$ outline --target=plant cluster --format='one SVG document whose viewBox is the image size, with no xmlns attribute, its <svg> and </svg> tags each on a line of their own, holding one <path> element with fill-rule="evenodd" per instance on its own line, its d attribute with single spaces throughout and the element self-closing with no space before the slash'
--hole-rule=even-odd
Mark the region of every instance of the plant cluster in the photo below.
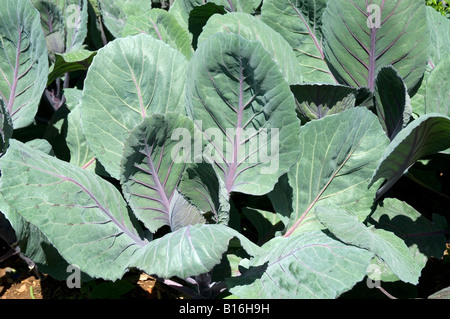
<svg viewBox="0 0 450 319">
<path fill-rule="evenodd" d="M 426 5 L 432 7 L 443 15 L 449 17 L 450 17 L 450 9 L 448 3 L 445 1 L 430 0 L 426 0 Z"/>
<path fill-rule="evenodd" d="M 80 268 L 83 282 L 97 277 L 113 281 L 135 268 L 190 294 L 207 298 L 230 296 L 245 298 L 337 298 L 366 280 L 368 286 L 379 288 L 390 281 L 416 285 L 429 256 L 442 257 L 448 233 L 446 217 L 435 213 L 427 217 L 405 202 L 386 195 L 404 175 L 442 194 L 442 181 L 422 173 L 423 166 L 438 174 L 435 161 L 448 163 L 450 144 L 449 90 L 449 20 L 420 0 L 400 1 L 328 0 L 177 0 L 173 1 L 41 0 L 1 0 L 0 7 L 0 105 L 1 122 L 0 235 L 11 247 L 9 254 L 19 254 L 39 270 L 66 281 L 69 269 Z"/>
</svg>

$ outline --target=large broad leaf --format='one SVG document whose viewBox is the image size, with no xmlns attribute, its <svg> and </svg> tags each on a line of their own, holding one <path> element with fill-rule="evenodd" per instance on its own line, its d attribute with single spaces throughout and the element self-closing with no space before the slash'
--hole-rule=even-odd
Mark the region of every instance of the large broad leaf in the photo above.
<svg viewBox="0 0 450 319">
<path fill-rule="evenodd" d="M 357 107 L 335 115 L 328 116 L 320 120 L 311 121 L 302 127 L 300 137 L 302 147 L 299 159 L 289 172 L 289 182 L 293 190 L 293 209 L 285 236 L 289 236 L 300 227 L 301 229 L 311 227 L 311 222 L 315 217 L 312 212 L 315 206 L 335 205 L 353 212 L 363 221 L 370 212 L 370 208 L 375 197 L 376 188 L 368 189 L 369 182 L 373 172 L 384 150 L 388 144 L 388 140 L 381 127 L 376 116 L 365 108 Z"/>
<path fill-rule="evenodd" d="M 289 84 L 299 83 L 302 79 L 301 71 L 296 60 L 296 56 L 288 42 L 282 36 L 256 17 L 243 13 L 229 13 L 225 15 L 213 15 L 204 27 L 197 43 L 201 43 L 211 36 L 218 32 L 229 33 L 236 33 L 248 40 L 256 40 L 260 41 L 264 48 L 271 54 L 273 59 L 279 66 L 286 78 Z"/>
<path fill-rule="evenodd" d="M 446 81 L 438 82 L 437 78 L 445 77 L 442 71 L 437 73 L 441 74 L 435 78 L 437 81 L 431 87 L 430 95 L 426 92 L 428 79 L 431 71 L 435 69 L 441 60 L 445 60 L 447 55 L 450 55 L 450 46 L 447 44 L 450 43 L 450 20 L 435 10 L 434 8 L 427 6 L 426 9 L 427 23 L 430 36 L 429 55 L 429 61 L 421 86 L 411 98 L 411 104 L 413 108 L 413 112 L 417 116 L 432 112 L 441 113 L 448 116 L 445 112 L 442 108 L 436 109 L 436 103 L 431 103 L 433 107 L 428 107 L 425 101 L 425 97 L 432 101 L 437 97 L 441 96 L 447 92 L 445 88 L 441 90 L 441 86 L 449 83 Z M 435 93 L 439 90 L 439 94 Z"/>
<path fill-rule="evenodd" d="M 449 76 L 450 72 L 450 53 L 440 61 L 436 67 L 430 74 L 428 80 L 426 84 L 425 107 L 425 113 L 439 113 L 450 117 L 450 80 Z"/>
<path fill-rule="evenodd" d="M 125 196 L 136 215 L 150 231 L 154 232 L 164 225 L 168 225 L 175 230 L 179 225 L 172 223 L 180 218 L 172 218 L 172 201 L 186 164 L 192 162 L 190 148 L 193 143 L 193 123 L 188 117 L 169 112 L 166 116 L 155 114 L 147 118 L 132 131 L 125 142 L 125 148 L 121 166 L 121 181 Z M 177 132 L 182 133 L 184 139 L 179 142 Z"/>
<path fill-rule="evenodd" d="M 241 245 L 249 255 L 256 256 L 265 252 L 260 248 L 236 231 L 224 225 L 212 225 L 198 224 L 184 227 L 175 232 L 170 233 L 161 238 L 152 241 L 134 255 L 130 262 L 130 267 L 136 267 L 144 271 L 149 274 L 153 274 L 165 278 L 176 276 L 183 279 L 188 277 L 202 274 L 211 271 L 215 265 L 219 264 L 224 254 L 228 249 L 230 240 L 234 238 L 238 238 Z"/>
<path fill-rule="evenodd" d="M 317 207 L 315 212 L 320 222 L 324 224 L 330 232 L 343 242 L 371 251 L 385 262 L 390 268 L 402 281 L 414 284 L 417 284 L 420 276 L 422 267 L 414 260 L 413 256 L 406 245 L 403 240 L 396 236 L 394 233 L 372 227 L 367 227 L 362 223 L 358 221 L 357 217 L 341 209 L 330 207 Z"/>
<path fill-rule="evenodd" d="M 337 84 L 314 84 L 301 84 L 291 85 L 291 90 L 296 100 L 297 105 L 297 109 L 302 119 L 306 121 L 323 118 L 327 115 L 336 114 L 351 108 L 355 107 L 357 93 L 357 89 Z"/>
<path fill-rule="evenodd" d="M 271 190 L 280 176 L 289 170 L 297 158 L 298 150 L 298 135 L 300 123 L 295 114 L 295 102 L 288 85 L 278 67 L 269 54 L 259 42 L 249 41 L 236 34 L 219 33 L 201 44 L 190 61 L 188 73 L 192 81 L 188 81 L 186 85 L 188 114 L 193 118 L 199 130 L 203 132 L 203 139 L 206 144 L 203 151 L 215 164 L 228 192 L 240 192 L 257 195 L 265 194 Z"/>
<path fill-rule="evenodd" d="M 260 298 L 269 299 L 274 298 L 283 299 L 290 298 L 313 299 L 336 298 L 342 293 L 350 289 L 358 282 L 364 278 L 373 253 L 353 246 L 348 246 L 327 236 L 320 231 L 296 234 L 288 238 L 280 237 L 271 240 L 262 247 L 266 253 L 248 261 L 241 262 L 241 276 L 232 278 L 227 281 L 230 292 L 242 298 Z"/>
<path fill-rule="evenodd" d="M 429 40 L 425 10 L 425 6 L 422 0 L 405 1 L 401 0 L 392 1 L 376 0 L 370 2 L 363 0 L 346 1 L 336 0 L 330 0 L 323 16 L 324 51 L 328 62 L 332 65 L 333 72 L 344 83 L 351 86 L 367 86 L 374 91 L 376 75 L 383 66 L 392 65 L 404 80 L 410 91 L 417 85 L 423 74 L 428 60 L 428 50 Z"/>
<path fill-rule="evenodd" d="M 33 122 L 43 92 L 47 82 L 48 68 L 48 59 L 45 38 L 41 27 L 39 13 L 28 0 L 5 0 L 0 2 L 0 98 L 4 101 L 6 108 L 10 115 L 15 129 L 27 126 Z"/>
<path fill-rule="evenodd" d="M 15 250 L 16 253 L 19 252 L 29 264 L 29 266 L 36 266 L 39 271 L 50 275 L 54 278 L 61 280 L 66 280 L 68 275 L 67 270 L 68 264 L 42 232 L 34 225 L 27 221 L 5 202 L 2 195 L 0 195 L 0 237 Z M 5 226 L 10 228 L 3 229 Z M 83 276 L 83 279 L 88 279 Z"/>
<path fill-rule="evenodd" d="M 447 55 L 450 54 L 450 46 L 448 45 L 450 42 L 450 20 L 435 10 L 434 8 L 427 6 L 426 11 L 427 23 L 430 35 L 430 44 L 429 49 L 430 59 L 429 63 L 432 68 L 436 67 L 439 62 Z"/>
<path fill-rule="evenodd" d="M 127 21 L 122 32 L 122 36 L 125 37 L 129 35 L 135 35 L 141 33 L 146 33 L 169 44 L 173 48 L 179 50 L 189 60 L 193 53 L 190 36 L 187 31 L 181 27 L 175 17 L 165 10 L 159 9 L 152 9 L 150 12 L 136 16 L 130 17 Z"/>
<path fill-rule="evenodd" d="M 414 264 L 417 264 L 419 268 L 424 268 L 430 257 L 440 258 L 443 253 L 443 247 L 445 247 L 446 238 L 445 234 L 447 227 L 440 226 L 435 220 L 431 221 L 406 203 L 394 198 L 386 198 L 378 204 L 375 210 L 371 215 L 368 223 L 377 227 L 393 233 L 403 239 L 410 251 L 410 255 L 414 257 Z M 398 277 L 390 274 L 390 271 L 383 271 L 381 280 L 398 280 Z M 399 259 L 398 264 L 404 262 Z"/>
<path fill-rule="evenodd" d="M 91 276 L 114 280 L 122 277 L 126 270 L 130 258 L 138 249 L 146 244 L 146 240 L 141 237 L 138 224 L 129 216 L 129 211 L 125 201 L 116 187 L 92 173 L 33 149 L 22 143 L 15 140 L 10 140 L 10 147 L 0 161 L 2 173 L 1 192 L 5 200 L 24 220 L 37 227 L 68 262 L 76 265 Z"/>
<path fill-rule="evenodd" d="M 150 12 L 152 6 L 152 2 L 147 0 L 124 0 L 120 1 L 104 0 L 97 0 L 99 4 L 99 8 L 104 22 L 106 26 L 113 36 L 117 38 L 121 37 L 124 28 L 128 19 L 133 16 L 137 16 L 146 13 Z"/>
<path fill-rule="evenodd" d="M 386 133 L 391 140 L 409 123 L 410 117 L 412 110 L 409 97 L 406 86 L 396 70 L 391 66 L 385 66 L 387 67 L 382 67 L 376 78 L 375 97 L 376 110 L 381 124 Z"/>
<path fill-rule="evenodd" d="M 302 76 L 304 82 L 325 83 L 336 83 L 336 80 L 330 70 L 325 60 L 325 56 L 323 51 L 322 24 L 322 14 L 326 7 L 326 0 L 264 0 L 262 8 L 261 19 L 286 39 L 295 51 Z"/>
<path fill-rule="evenodd" d="M 111 176 L 118 179 L 124 142 L 131 130 L 147 116 L 153 113 L 165 113 L 169 111 L 184 113 L 184 105 L 179 103 L 184 95 L 186 59 L 179 51 L 173 49 L 163 42 L 145 34 L 117 39 L 98 51 L 88 72 L 85 80 L 81 107 L 82 127 L 87 140 L 96 157 L 100 161 Z"/>
<path fill-rule="evenodd" d="M 385 179 L 385 184 L 381 187 L 377 193 L 378 197 L 382 196 L 407 170 L 411 166 L 418 160 L 424 157 L 450 148 L 450 118 L 436 113 L 430 113 L 422 116 L 412 122 L 396 136 L 385 150 L 383 155 L 371 179 L 370 186 L 379 179 Z"/>
</svg>

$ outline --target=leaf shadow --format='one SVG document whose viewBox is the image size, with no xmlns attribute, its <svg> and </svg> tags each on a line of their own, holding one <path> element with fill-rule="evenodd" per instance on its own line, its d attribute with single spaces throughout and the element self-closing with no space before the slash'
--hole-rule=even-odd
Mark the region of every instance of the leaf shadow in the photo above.
<svg viewBox="0 0 450 319">
<path fill-rule="evenodd" d="M 240 276 L 233 277 L 226 280 L 228 288 L 230 289 L 241 286 L 249 286 L 253 284 L 259 280 L 267 270 L 269 262 L 267 260 L 264 264 L 256 266 L 251 266 L 247 268 L 241 265 L 239 267 Z"/>
<path fill-rule="evenodd" d="M 393 217 L 385 213 L 376 213 L 375 210 L 379 207 L 390 209 L 384 205 L 384 202 L 378 202 L 373 208 L 372 212 L 366 221 L 368 224 L 372 225 L 376 228 L 391 232 L 403 240 L 408 247 L 416 246 L 419 252 L 428 257 L 435 257 L 440 258 L 445 250 L 446 238 L 445 234 L 449 232 L 448 226 L 446 227 L 430 220 L 423 215 L 417 216 L 415 220 L 409 216 L 397 214 Z"/>
</svg>

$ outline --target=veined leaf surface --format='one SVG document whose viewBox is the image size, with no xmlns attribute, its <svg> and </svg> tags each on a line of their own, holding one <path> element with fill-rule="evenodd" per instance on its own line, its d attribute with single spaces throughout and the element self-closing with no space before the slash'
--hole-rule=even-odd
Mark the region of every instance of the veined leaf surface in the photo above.
<svg viewBox="0 0 450 319">
<path fill-rule="evenodd" d="M 154 232 L 162 226 L 167 225 L 174 229 L 179 227 L 171 222 L 177 219 L 172 218 L 173 206 L 172 200 L 176 193 L 176 189 L 181 179 L 186 163 L 191 162 L 192 153 L 189 152 L 193 143 L 193 122 L 187 117 L 173 113 L 169 113 L 165 116 L 158 114 L 154 114 L 144 119 L 130 134 L 125 143 L 125 148 L 121 166 L 121 181 L 125 197 L 136 215 L 150 231 Z M 178 142 L 178 131 L 182 134 L 183 140 Z M 182 150 L 180 146 L 186 146 Z"/>
<path fill-rule="evenodd" d="M 437 113 L 445 115 L 450 117 L 450 81 L 449 77 L 450 71 L 450 54 L 449 54 L 443 58 L 431 72 L 428 79 L 426 84 L 425 107 L 425 113 Z"/>
<path fill-rule="evenodd" d="M 117 38 L 121 37 L 124 27 L 126 23 L 129 18 L 135 16 L 150 12 L 152 5 L 152 1 L 142 0 L 124 0 L 120 1 L 102 0 L 97 0 L 99 4 L 100 11 L 104 22 L 106 26 L 113 36 Z"/>
<path fill-rule="evenodd" d="M 298 135 L 300 123 L 295 114 L 295 102 L 288 85 L 277 65 L 259 42 L 249 41 L 238 35 L 229 33 L 219 33 L 201 44 L 189 62 L 188 73 L 192 81 L 187 81 L 186 87 L 188 115 L 193 119 L 196 125 L 203 134 L 203 141 L 207 142 L 203 151 L 215 164 L 228 192 L 240 192 L 256 195 L 268 193 L 281 175 L 288 171 L 298 157 Z"/>
<path fill-rule="evenodd" d="M 203 274 L 209 272 L 215 265 L 219 264 L 224 254 L 227 250 L 229 246 L 229 241 L 233 238 L 238 238 L 241 245 L 249 255 L 254 256 L 264 253 L 263 250 L 238 232 L 229 227 L 222 224 L 199 224 L 186 226 L 153 241 L 137 252 L 130 261 L 130 267 L 136 267 L 144 271 L 149 274 L 154 274 L 163 278 L 169 278 L 175 276 L 184 279 L 188 277 Z"/>
<path fill-rule="evenodd" d="M 180 52 L 170 47 L 165 43 L 145 34 L 117 39 L 98 51 L 88 71 L 84 85 L 81 107 L 81 115 L 83 131 L 90 146 L 96 157 L 112 177 L 119 179 L 120 163 L 123 151 L 124 142 L 132 129 L 151 113 L 159 113 L 163 114 L 169 111 L 184 113 L 184 106 L 181 102 L 184 95 L 186 59 Z"/>
<path fill-rule="evenodd" d="M 122 196 L 114 186 L 92 173 L 31 148 L 20 142 L 12 139 L 7 152 L 0 161 L 2 171 L 1 190 L 5 200 L 22 218 L 39 229 L 56 248 L 67 262 L 77 265 L 90 276 L 114 280 L 122 277 L 126 270 L 130 257 L 147 242 L 141 235 L 137 223 L 130 217 L 128 208 Z"/>
<path fill-rule="evenodd" d="M 327 236 L 321 230 L 297 234 L 289 238 L 281 237 L 276 237 L 262 247 L 266 253 L 241 263 L 241 276 L 228 279 L 227 283 L 232 293 L 242 298 L 261 298 L 268 299 L 273 298 L 284 299 L 289 298 L 312 299 L 336 298 L 342 293 L 348 290 L 364 278 L 373 253 L 353 246 L 348 246 Z"/>
<path fill-rule="evenodd" d="M 335 114 L 346 110 L 355 107 L 357 91 L 356 89 L 342 85 L 334 84 L 320 84 L 307 83 L 303 84 L 299 84 L 291 85 L 291 90 L 294 95 L 297 105 L 297 109 L 304 121 L 323 118 L 327 115 Z"/>
<path fill-rule="evenodd" d="M 381 187 L 377 193 L 378 197 L 382 196 L 405 172 L 406 170 L 418 160 L 424 157 L 450 148 L 450 118 L 441 114 L 431 113 L 421 116 L 412 122 L 396 136 L 385 150 L 383 155 L 376 169 L 373 173 L 370 184 L 371 185 L 379 179 L 386 179 L 385 184 Z"/>
<path fill-rule="evenodd" d="M 327 116 L 323 119 L 312 121 L 303 126 L 300 133 L 300 141 L 303 146 L 298 161 L 291 169 L 289 173 L 289 182 L 293 190 L 293 209 L 285 236 L 291 236 L 298 228 L 306 227 L 314 216 L 311 212 L 317 206 L 335 205 L 353 212 L 362 220 L 368 215 L 375 196 L 376 188 L 368 189 L 370 179 L 377 164 L 388 144 L 388 140 L 375 115 L 364 107 L 357 107 L 338 114 Z"/>
<path fill-rule="evenodd" d="M 431 45 L 429 47 L 430 60 L 429 63 L 430 67 L 434 69 L 439 63 L 446 55 L 450 54 L 450 46 L 448 45 L 450 42 L 450 20 L 446 17 L 437 12 L 434 8 L 427 6 L 426 11 L 427 23 L 430 35 L 430 41 Z"/>
<path fill-rule="evenodd" d="M 323 25 L 324 51 L 326 59 L 332 66 L 333 73 L 338 77 L 341 83 L 356 87 L 367 86 L 373 91 L 375 87 L 376 76 L 382 66 L 391 65 L 397 70 L 407 85 L 408 90 L 413 89 L 423 75 L 428 59 L 429 36 L 427 26 L 425 6 L 422 0 L 397 0 L 393 1 L 375 0 L 370 2 L 363 0 L 344 1 L 338 0 L 329 0 L 323 16 Z"/>
<path fill-rule="evenodd" d="M 227 223 L 229 219 L 230 203 L 229 195 L 226 190 L 223 182 L 218 176 L 214 169 L 213 165 L 203 160 L 201 161 L 187 166 L 185 171 L 183 174 L 179 187 L 180 192 L 203 213 L 211 212 L 212 216 L 212 220 L 216 223 Z"/>
<path fill-rule="evenodd" d="M 204 41 L 209 37 L 219 32 L 228 33 L 236 33 L 248 40 L 259 40 L 266 50 L 271 54 L 273 59 L 279 66 L 285 76 L 288 83 L 291 84 L 300 83 L 302 80 L 301 70 L 298 64 L 295 53 L 290 45 L 281 35 L 259 19 L 253 16 L 243 13 L 234 12 L 223 15 L 213 15 L 204 27 L 198 41 L 200 43 Z"/>
<path fill-rule="evenodd" d="M 377 75 L 375 87 L 375 103 L 378 117 L 383 128 L 390 139 L 392 140 L 409 122 L 412 109 L 406 86 L 396 70 L 391 66 L 381 67 L 380 71 Z"/>
<path fill-rule="evenodd" d="M 446 227 L 438 224 L 434 215 L 432 220 L 426 217 L 411 206 L 395 198 L 384 198 L 382 202 L 379 202 L 375 210 L 370 217 L 370 224 L 376 227 L 393 233 L 404 240 L 410 251 L 410 255 L 414 258 L 415 262 L 420 268 L 424 268 L 430 257 L 440 258 L 443 253 L 442 247 L 445 247 L 446 240 L 445 231 Z M 385 277 L 390 273 L 386 272 Z M 397 275 L 394 280 L 398 280 Z"/>
<path fill-rule="evenodd" d="M 281 34 L 289 43 L 295 52 L 304 82 L 309 83 L 337 83 L 325 60 L 323 48 L 322 25 L 322 14 L 326 7 L 327 0 L 265 0 L 263 3 L 261 17 L 262 21 Z"/>
<path fill-rule="evenodd" d="M 402 281 L 414 284 L 418 284 L 418 280 L 421 274 L 421 268 L 418 263 L 414 260 L 413 256 L 406 245 L 403 240 L 398 237 L 393 233 L 382 229 L 376 229 L 373 227 L 367 227 L 362 223 L 358 221 L 357 217 L 341 209 L 330 207 L 317 207 L 315 212 L 319 220 L 340 240 L 348 244 L 356 246 L 373 252 L 385 262 L 390 268 Z"/>
<path fill-rule="evenodd" d="M 12 119 L 14 129 L 25 127 L 32 123 L 36 114 L 41 97 L 46 85 L 49 67 L 48 62 L 46 43 L 41 26 L 39 13 L 28 0 L 5 0 L 0 2 L 0 97 L 4 102 L 6 108 Z"/>
<path fill-rule="evenodd" d="M 150 35 L 165 42 L 185 55 L 188 60 L 193 55 L 193 51 L 189 34 L 186 30 L 181 27 L 175 17 L 170 13 L 162 9 L 152 9 L 147 13 L 130 17 L 127 21 L 122 32 L 122 36 L 124 37 L 141 33 L 145 33 Z"/>
</svg>

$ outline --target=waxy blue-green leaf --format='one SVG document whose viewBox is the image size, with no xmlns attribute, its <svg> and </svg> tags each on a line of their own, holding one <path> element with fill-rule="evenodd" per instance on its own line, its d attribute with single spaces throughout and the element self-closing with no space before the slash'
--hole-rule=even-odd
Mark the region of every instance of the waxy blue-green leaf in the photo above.
<svg viewBox="0 0 450 319">
<path fill-rule="evenodd" d="M 270 299 L 274 298 L 281 299 L 293 298 L 306 299 L 328 299 L 335 298 L 344 292 L 349 290 L 358 282 L 364 278 L 373 253 L 353 246 L 348 246 L 327 236 L 321 230 L 312 232 L 302 233 L 287 238 L 283 237 L 276 237 L 261 247 L 266 252 L 250 260 L 244 260 L 240 265 L 241 276 L 227 279 L 227 284 L 231 293 L 242 298 Z"/>
<path fill-rule="evenodd" d="M 357 93 L 357 89 L 337 84 L 299 84 L 291 85 L 291 90 L 294 95 L 297 105 L 297 109 L 304 121 L 306 121 L 323 118 L 327 115 L 335 114 L 346 110 L 355 107 Z"/>
<path fill-rule="evenodd" d="M 184 279 L 188 277 L 203 274 L 212 270 L 214 266 L 220 263 L 224 253 L 228 250 L 230 240 L 234 238 L 239 239 L 241 245 L 249 255 L 256 256 L 264 252 L 260 247 L 254 244 L 249 240 L 238 232 L 229 227 L 222 224 L 214 225 L 197 224 L 184 227 L 174 232 L 168 234 L 147 244 L 144 248 L 136 252 L 130 261 L 129 267 L 136 267 L 144 271 L 149 274 L 153 274 L 163 278 L 169 278 L 175 276 Z"/>
<path fill-rule="evenodd" d="M 67 131 L 66 142 L 69 149 L 70 155 L 70 163 L 82 168 L 94 171 L 97 171 L 97 173 L 103 172 L 103 170 L 99 172 L 100 166 L 96 160 L 94 154 L 91 150 L 81 129 L 81 107 L 78 106 L 68 114 L 67 119 Z"/>
<path fill-rule="evenodd" d="M 425 107 L 425 113 L 437 113 L 445 115 L 450 117 L 450 53 L 437 64 L 436 68 L 432 70 L 430 74 L 426 84 Z"/>
<path fill-rule="evenodd" d="M 2 218 L 8 220 L 8 226 L 13 227 L 6 230 L 13 233 L 8 235 L 13 237 L 13 241 L 6 240 L 9 238 L 3 238 L 11 247 L 17 245 L 16 249 L 24 256 L 32 261 L 40 271 L 53 277 L 59 280 L 63 280 L 67 279 L 67 268 L 68 264 L 38 227 L 27 221 L 4 201 L 2 193 L 0 196 L 0 237 L 3 237 L 5 230 L 1 228 Z"/>
<path fill-rule="evenodd" d="M 286 79 L 289 84 L 300 83 L 302 80 L 302 75 L 294 52 L 292 48 L 289 44 L 281 35 L 259 19 L 253 16 L 243 13 L 234 12 L 223 15 L 213 15 L 204 27 L 202 32 L 198 40 L 199 45 L 209 37 L 219 32 L 228 33 L 236 33 L 248 40 L 255 40 L 260 41 L 263 46 L 271 55 L 274 60 L 282 71 Z"/>
<path fill-rule="evenodd" d="M 384 179 L 385 183 L 377 192 L 378 197 L 382 196 L 416 161 L 428 155 L 447 150 L 450 146 L 450 118 L 441 114 L 432 113 L 421 116 L 412 122 L 396 136 L 385 150 L 371 178 L 370 186 L 379 179 Z"/>
<path fill-rule="evenodd" d="M 58 6 L 57 2 L 45 0 L 33 0 L 31 1 L 40 14 L 41 25 L 45 36 L 48 50 L 50 58 L 54 61 L 54 53 L 61 53 L 65 52 L 65 23 L 62 8 Z"/>
<path fill-rule="evenodd" d="M 28 0 L 2 0 L 0 4 L 0 96 L 12 120 L 14 129 L 25 127 L 33 122 L 44 90 L 46 86 L 49 67 L 46 44 L 43 31 L 41 27 L 39 13 Z"/>
<path fill-rule="evenodd" d="M 175 230 L 179 225 L 171 223 L 176 220 L 172 218 L 172 200 L 182 176 L 186 163 L 192 162 L 192 152 L 194 124 L 188 117 L 173 113 L 167 113 L 166 115 L 154 114 L 146 118 L 131 131 L 130 135 L 125 142 L 124 153 L 121 164 L 121 182 L 124 194 L 135 214 L 151 232 L 155 232 L 165 224 Z M 182 138 L 180 142 L 179 139 L 179 133 Z"/>
<path fill-rule="evenodd" d="M 205 224 L 206 220 L 203 216 L 202 212 L 194 205 L 189 201 L 176 189 L 170 201 L 169 214 L 169 219 L 168 223 L 171 227 L 172 232 L 177 230 L 190 225 Z"/>
<path fill-rule="evenodd" d="M 230 203 L 230 199 L 223 182 L 215 171 L 213 165 L 202 159 L 196 163 L 194 158 L 195 163 L 187 166 L 185 171 L 182 176 L 178 189 L 184 196 L 188 200 L 199 209 L 202 213 L 206 213 L 210 212 L 212 215 L 212 220 L 216 223 L 226 223 L 229 221 Z"/>
<path fill-rule="evenodd" d="M 83 48 L 84 42 L 88 32 L 87 24 L 88 20 L 88 0 L 66 0 L 63 10 L 66 28 L 65 41 L 66 39 L 66 48 L 65 52 L 72 52 L 77 51 Z"/>
<path fill-rule="evenodd" d="M 216 169 L 224 183 L 228 193 L 239 192 L 256 195 L 261 195 L 270 192 L 280 176 L 288 171 L 295 162 L 299 152 L 298 135 L 300 123 L 295 113 L 295 102 L 288 85 L 278 66 L 272 59 L 270 55 L 259 42 L 247 40 L 240 36 L 232 33 L 218 33 L 201 44 L 190 61 L 187 73 L 191 79 L 186 82 L 187 112 L 203 135 L 203 139 L 207 144 L 202 151 L 214 162 Z"/>
<path fill-rule="evenodd" d="M 72 72 L 82 70 L 87 70 L 92 62 L 94 55 L 95 57 L 96 52 L 83 49 L 60 54 L 54 54 L 55 60 L 51 66 L 49 71 L 50 71 L 47 82 L 48 86 L 49 85 L 58 78 L 69 72 Z"/>
<path fill-rule="evenodd" d="M 395 198 L 385 198 L 382 202 L 378 203 L 377 207 L 370 217 L 369 224 L 393 233 L 404 241 L 414 259 L 414 263 L 417 264 L 420 269 L 424 268 L 430 257 L 441 258 L 446 241 L 445 234 L 447 227 L 438 224 L 435 214 L 432 221 L 417 211 L 410 205 Z M 391 276 L 388 271 L 381 275 L 384 281 L 383 277 Z M 398 280 L 397 275 L 394 280 Z"/>
<path fill-rule="evenodd" d="M 122 33 L 127 21 L 131 17 L 149 13 L 152 7 L 152 2 L 147 0 L 123 0 L 119 1 L 107 0 L 98 0 L 99 7 L 104 23 L 112 35 L 117 38 L 121 37 Z"/>
<path fill-rule="evenodd" d="M 321 83 L 337 83 L 326 62 L 323 50 L 322 23 L 322 14 L 326 7 L 327 0 L 264 0 L 261 12 L 261 20 L 283 36 L 289 43 L 295 52 L 304 82 Z"/>
<path fill-rule="evenodd" d="M 383 66 L 392 65 L 403 79 L 409 91 L 417 85 L 423 75 L 428 59 L 429 36 L 426 18 L 425 6 L 422 0 L 413 0 L 409 1 L 397 0 L 390 1 L 376 0 L 370 2 L 363 0 L 344 1 L 338 0 L 329 0 L 323 15 L 323 24 L 324 54 L 335 76 L 339 78 L 340 82 L 352 86 L 358 87 L 366 86 L 374 92 L 376 76 Z"/>
<path fill-rule="evenodd" d="M 121 35 L 124 37 L 141 33 L 148 34 L 167 43 L 173 48 L 179 50 L 188 60 L 192 56 L 193 50 L 189 33 L 181 27 L 175 17 L 170 13 L 165 10 L 159 9 L 152 9 L 147 13 L 131 17 L 127 20 Z"/>
<path fill-rule="evenodd" d="M 3 101 L 0 98 L 0 157 L 3 155 L 7 148 L 9 144 L 9 140 L 12 136 L 13 132 L 13 125 L 12 121 Z"/>
<path fill-rule="evenodd" d="M 434 69 L 439 63 L 446 55 L 450 54 L 450 19 L 449 19 L 437 12 L 434 8 L 427 6 L 425 10 L 426 10 L 426 15 L 430 38 L 430 42 L 429 51 L 430 57 L 429 66 Z"/>
<path fill-rule="evenodd" d="M 384 261 L 390 268 L 402 281 L 414 284 L 418 283 L 422 268 L 414 259 L 404 241 L 391 232 L 381 229 L 377 229 L 373 227 L 367 227 L 359 221 L 357 217 L 344 210 L 333 207 L 316 207 L 315 213 L 321 223 L 325 225 L 328 230 L 340 240 L 344 243 L 362 248 L 372 252 Z"/>
<path fill-rule="evenodd" d="M 119 179 L 120 163 L 122 156 L 124 142 L 132 129 L 146 117 L 153 113 L 165 113 L 169 111 L 184 113 L 184 95 L 186 60 L 182 54 L 163 42 L 145 34 L 116 39 L 98 51 L 87 73 L 84 85 L 81 107 L 82 128 L 89 145 L 97 158 L 112 177 Z"/>
<path fill-rule="evenodd" d="M 376 112 L 381 124 L 387 135 L 391 140 L 409 123 L 412 110 L 409 97 L 406 86 L 399 74 L 392 66 L 386 66 L 381 68 L 380 72 L 376 75 L 375 92 L 375 98 Z"/>
<path fill-rule="evenodd" d="M 38 151 L 18 141 L 12 139 L 7 152 L 0 160 L 2 174 L 0 191 L 6 202 L 26 221 L 39 229 L 68 263 L 77 265 L 90 276 L 114 280 L 120 278 L 126 271 L 129 260 L 136 251 L 148 242 L 142 238 L 139 226 L 132 217 L 124 199 L 115 186 L 107 182 L 95 174 Z"/>
<path fill-rule="evenodd" d="M 313 226 L 315 217 L 313 213 L 315 207 L 320 206 L 334 205 L 352 212 L 356 214 L 360 220 L 364 220 L 370 212 L 370 208 L 375 197 L 376 188 L 369 189 L 368 186 L 374 170 L 388 144 L 388 140 L 375 115 L 364 107 L 356 107 L 338 114 L 327 116 L 322 119 L 309 122 L 303 126 L 300 132 L 300 139 L 302 147 L 298 161 L 291 169 L 289 173 L 289 182 L 293 190 L 292 212 L 285 236 L 290 236 L 298 229 L 307 229 Z"/>
<path fill-rule="evenodd" d="M 83 49 L 84 42 L 87 35 L 88 9 L 88 0 L 64 0 L 60 1 L 40 0 L 32 0 L 33 4 L 40 13 L 41 23 L 46 39 L 50 57 L 53 61 L 56 54 L 60 54 L 77 51 Z"/>
</svg>

